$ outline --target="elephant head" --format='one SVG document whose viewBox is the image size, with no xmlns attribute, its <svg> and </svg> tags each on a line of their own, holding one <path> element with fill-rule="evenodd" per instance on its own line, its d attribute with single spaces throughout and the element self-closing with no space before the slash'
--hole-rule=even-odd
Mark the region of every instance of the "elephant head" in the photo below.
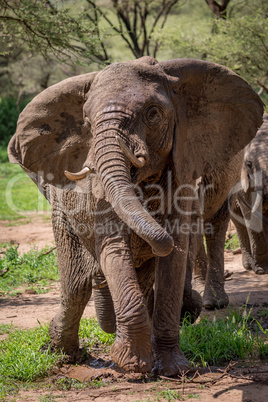
<svg viewBox="0 0 268 402">
<path fill-rule="evenodd" d="M 173 247 L 173 239 L 142 206 L 133 189 L 133 183 L 138 183 L 160 173 L 172 158 L 177 184 L 191 183 L 203 174 L 225 163 L 251 140 L 262 122 L 263 104 L 251 87 L 241 78 L 225 67 L 211 63 L 189 59 L 176 59 L 159 63 L 151 57 L 144 57 L 138 60 L 112 64 L 101 71 L 70 78 L 50 87 L 34 98 L 20 115 L 16 133 L 9 145 L 9 157 L 11 162 L 20 164 L 35 181 L 43 181 L 63 188 L 70 183 L 67 177 L 73 180 L 81 179 L 93 169 L 97 171 L 105 199 L 112 205 L 118 216 L 152 247 L 155 254 L 161 256 L 169 254 Z"/>
<path fill-rule="evenodd" d="M 248 199 L 251 192 L 256 194 L 255 201 L 251 208 L 251 212 L 254 214 L 256 213 L 263 199 L 264 200 L 263 205 L 265 208 L 266 216 L 268 211 L 268 159 L 267 155 L 268 143 L 268 114 L 264 114 L 263 119 L 263 123 L 261 127 L 258 131 L 255 137 L 245 149 L 243 165 L 241 171 L 241 182 L 242 188 Z"/>
</svg>

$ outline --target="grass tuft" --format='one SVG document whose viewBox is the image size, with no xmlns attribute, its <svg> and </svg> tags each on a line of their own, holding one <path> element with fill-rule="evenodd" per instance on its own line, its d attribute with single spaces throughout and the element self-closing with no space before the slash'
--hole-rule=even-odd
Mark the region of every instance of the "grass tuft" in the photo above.
<svg viewBox="0 0 268 402">
<path fill-rule="evenodd" d="M 109 334 L 103 331 L 100 327 L 96 319 L 92 317 L 88 319 L 83 319 L 80 321 L 79 336 L 79 337 L 83 339 L 85 345 L 91 348 L 93 347 L 97 347 L 101 345 L 105 347 L 110 346 L 112 345 L 115 339 L 115 334 Z"/>
<path fill-rule="evenodd" d="M 6 295 L 13 291 L 18 287 L 22 285 L 35 289 L 37 293 L 43 293 L 45 288 L 53 281 L 57 281 L 59 278 L 57 262 L 57 255 L 55 250 L 45 255 L 43 255 L 48 249 L 46 248 L 40 252 L 34 249 L 20 256 L 18 252 L 18 246 L 2 244 L 0 248 L 3 254 L 0 255 L 0 272 L 7 272 L 1 277 L 0 286 L 0 295 Z"/>
<path fill-rule="evenodd" d="M 226 239 L 225 244 L 225 249 L 228 250 L 234 250 L 240 247 L 240 246 L 237 234 L 235 233 L 231 235 Z"/>
<path fill-rule="evenodd" d="M 268 356 L 268 345 L 258 335 L 258 333 L 254 334 L 250 329 L 254 318 L 244 309 L 242 313 L 234 310 L 224 319 L 217 319 L 215 315 L 211 322 L 207 317 L 203 317 L 197 324 L 192 325 L 189 319 L 185 319 L 181 328 L 181 347 L 187 358 L 191 361 L 193 365 L 200 364 L 204 367 L 208 365 L 220 365 L 228 363 L 231 360 L 243 359 L 243 360 L 254 357 L 259 358 L 263 358 Z"/>
<path fill-rule="evenodd" d="M 50 350 L 40 351 L 43 346 L 49 342 L 48 325 L 38 327 L 31 330 L 22 330 L 18 329 L 10 332 L 8 338 L 2 341 L 0 345 L 0 378 L 5 378 L 6 382 L 8 380 L 23 381 L 27 382 L 36 380 L 37 378 L 44 377 L 51 368 L 62 359 L 62 355 L 50 352 Z"/>
</svg>

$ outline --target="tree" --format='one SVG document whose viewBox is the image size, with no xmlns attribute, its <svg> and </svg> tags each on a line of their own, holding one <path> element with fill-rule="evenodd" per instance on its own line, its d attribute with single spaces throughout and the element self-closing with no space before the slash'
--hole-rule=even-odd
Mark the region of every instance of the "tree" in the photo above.
<svg viewBox="0 0 268 402">
<path fill-rule="evenodd" d="M 263 0 L 255 0 L 254 4 L 246 0 L 241 0 L 226 19 L 220 18 L 215 19 L 211 22 L 215 28 L 211 33 L 203 35 L 197 34 L 186 34 L 176 29 L 162 33 L 162 40 L 168 48 L 175 49 L 177 58 L 178 51 L 182 57 L 192 57 L 202 59 L 219 63 L 228 67 L 244 78 L 254 87 L 264 93 L 264 100 L 268 100 L 268 72 L 267 68 L 268 62 L 268 18 L 267 1 Z"/>
<path fill-rule="evenodd" d="M 68 62 L 73 57 L 95 59 L 98 53 L 99 39 L 96 33 L 94 25 L 89 22 L 81 13 L 73 17 L 70 13 L 68 8 L 64 8 L 62 3 L 58 1 L 40 0 L 0 0 L 0 24 L 1 30 L 0 37 L 0 41 L 6 44 L 0 52 L 2 56 L 19 49 L 28 49 L 34 53 L 40 54 L 47 58 L 55 58 L 62 62 Z"/>
<path fill-rule="evenodd" d="M 95 27 L 98 33 L 100 29 L 100 23 L 104 20 L 112 30 L 114 34 L 120 36 L 132 53 L 136 59 L 145 55 L 149 55 L 156 57 L 160 44 L 160 40 L 153 39 L 153 35 L 155 30 L 160 27 L 162 29 L 165 25 L 171 12 L 175 6 L 181 2 L 181 0 L 109 0 L 110 10 L 113 15 L 109 15 L 109 11 L 98 5 L 96 0 L 87 0 L 88 6 L 88 10 L 86 14 L 88 18 Z M 108 53 L 104 40 L 101 44 L 103 55 L 103 59 L 109 60 L 111 58 Z"/>
<path fill-rule="evenodd" d="M 211 10 L 217 17 L 218 18 L 224 18 L 225 20 L 227 13 L 227 7 L 229 3 L 232 0 L 221 0 L 220 5 L 218 1 L 212 0 L 205 0 L 207 4 Z"/>
<path fill-rule="evenodd" d="M 100 56 L 100 40 L 93 24 L 83 15 L 82 8 L 80 13 L 73 13 L 66 5 L 71 6 L 73 2 L 55 0 L 51 1 L 47 0 L 0 0 L 0 80 L 1 96 L 16 99 L 18 111 L 23 98 L 30 98 L 48 86 L 68 76 L 83 72 L 78 65 L 87 64 L 94 62 L 103 65 L 103 61 Z"/>
</svg>

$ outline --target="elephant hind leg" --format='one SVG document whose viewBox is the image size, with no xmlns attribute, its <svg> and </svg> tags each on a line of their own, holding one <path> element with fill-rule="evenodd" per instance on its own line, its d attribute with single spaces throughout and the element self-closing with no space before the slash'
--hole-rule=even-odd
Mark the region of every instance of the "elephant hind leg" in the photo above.
<svg viewBox="0 0 268 402">
<path fill-rule="evenodd" d="M 194 288 L 202 297 L 204 293 L 205 282 L 208 266 L 208 261 L 207 256 L 202 238 L 200 246 L 197 254 L 193 263 L 194 266 L 193 271 L 194 284 L 193 285 Z"/>
<path fill-rule="evenodd" d="M 203 304 L 206 309 L 222 308 L 228 305 L 229 301 L 228 296 L 224 289 L 224 257 L 225 237 L 230 217 L 228 206 L 228 201 L 226 201 L 210 222 L 211 222 L 213 229 L 212 233 L 206 234 L 207 251 L 208 261 L 208 270 L 206 278 L 205 287 L 203 298 Z"/>
<path fill-rule="evenodd" d="M 107 333 L 116 333 L 116 318 L 112 299 L 104 274 L 99 274 L 98 276 L 94 276 L 93 281 L 93 295 L 96 312 L 97 317 L 99 324 L 103 331 Z"/>
<path fill-rule="evenodd" d="M 136 269 L 137 275 L 138 280 L 141 291 L 145 299 L 147 304 L 147 308 L 149 315 L 151 319 L 153 314 L 154 300 L 154 291 L 153 287 L 155 280 L 155 272 L 156 260 L 155 258 L 151 258 L 145 262 L 138 268 Z"/>
<path fill-rule="evenodd" d="M 181 314 L 181 322 L 183 322 L 183 319 L 186 317 L 190 319 L 191 323 L 194 323 L 199 316 L 201 312 L 203 304 L 202 298 L 200 294 L 197 290 L 192 288 L 192 270 L 193 262 L 194 258 L 190 258 L 188 253 L 187 266 L 185 282 L 182 307 Z M 196 285 L 196 281 L 194 284 Z"/>
<path fill-rule="evenodd" d="M 92 290 L 91 277 L 92 271 L 96 269 L 96 261 L 81 243 L 79 239 L 66 220 L 57 218 L 53 223 L 54 234 L 57 248 L 58 262 L 60 277 L 61 291 L 60 306 L 56 315 L 52 320 L 50 324 L 50 329 L 51 347 L 63 350 L 68 356 L 75 356 L 79 348 L 79 340 L 78 336 L 79 324 L 86 305 L 90 299 Z"/>
</svg>

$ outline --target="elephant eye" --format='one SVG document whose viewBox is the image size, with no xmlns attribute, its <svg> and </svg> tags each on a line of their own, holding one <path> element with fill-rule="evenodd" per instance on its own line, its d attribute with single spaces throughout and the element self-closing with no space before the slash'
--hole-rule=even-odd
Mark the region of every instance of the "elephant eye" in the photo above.
<svg viewBox="0 0 268 402">
<path fill-rule="evenodd" d="M 252 170 L 252 162 L 250 161 L 246 161 L 245 164 L 248 170 Z"/>
<path fill-rule="evenodd" d="M 147 123 L 151 126 L 154 125 L 158 124 L 160 122 L 162 118 L 162 114 L 158 107 L 156 106 L 150 106 L 146 111 L 146 115 L 145 115 Z"/>
</svg>

